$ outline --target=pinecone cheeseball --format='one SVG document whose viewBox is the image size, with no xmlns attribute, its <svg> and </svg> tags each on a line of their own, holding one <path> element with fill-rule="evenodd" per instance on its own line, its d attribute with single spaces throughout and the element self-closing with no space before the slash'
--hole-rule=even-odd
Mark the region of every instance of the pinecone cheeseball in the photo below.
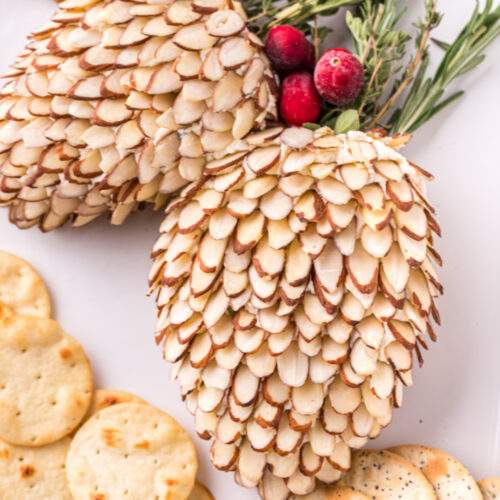
<svg viewBox="0 0 500 500">
<path fill-rule="evenodd" d="M 442 290 L 431 261 L 441 261 L 433 246 L 433 234 L 441 232 L 425 194 L 425 183 L 432 176 L 397 153 L 398 138 L 381 139 L 358 131 L 336 136 L 330 129 L 277 128 L 251 134 L 245 140 L 247 149 L 207 163 L 203 182 L 186 187 L 178 199 L 171 203 L 152 253 L 155 262 L 150 276 L 151 290 L 157 292 L 158 317 L 157 340 L 163 344 L 165 360 L 174 363 L 174 371 L 189 409 L 196 417 L 196 428 L 201 438 L 212 439 L 211 458 L 218 469 L 235 472 L 237 482 L 248 487 L 259 486 L 263 498 L 278 500 L 312 491 L 317 480 L 330 484 L 349 468 L 351 449 L 361 447 L 391 422 L 393 407 L 401 406 L 404 386 L 411 386 L 414 356 L 421 362 L 421 347 L 426 348 L 425 337 L 435 338 L 430 321 L 440 322 L 434 299 Z"/>
<path fill-rule="evenodd" d="M 183 0 L 173 1 L 63 0 L 49 24 L 32 33 L 27 47 L 18 57 L 0 94 L 0 204 L 10 206 L 10 220 L 23 229 L 38 224 L 44 232 L 53 229 L 72 219 L 74 225 L 82 225 L 107 212 L 111 212 L 111 222 L 118 225 L 143 201 L 161 206 L 171 194 L 190 182 L 199 179 L 206 162 L 240 148 L 240 141 L 253 129 L 263 127 L 268 118 L 276 118 L 274 77 L 257 37 L 248 31 L 244 14 L 239 5 L 228 0 Z"/>
</svg>

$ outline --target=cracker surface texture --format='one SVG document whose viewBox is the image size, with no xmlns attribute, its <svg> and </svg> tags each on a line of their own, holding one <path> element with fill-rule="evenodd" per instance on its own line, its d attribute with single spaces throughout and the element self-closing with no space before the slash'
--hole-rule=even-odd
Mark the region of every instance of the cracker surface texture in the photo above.
<svg viewBox="0 0 500 500">
<path fill-rule="evenodd" d="M 215 500 L 214 496 L 212 494 L 206 486 L 201 483 L 197 481 L 196 481 L 195 485 L 188 498 L 188 500 Z"/>
<path fill-rule="evenodd" d="M 28 446 L 40 446 L 54 442 L 69 434 L 77 427 L 88 410 L 92 396 L 93 380 L 91 368 L 81 345 L 74 339 L 65 333 L 56 321 L 48 319 L 15 316 L 0 319 L 0 438 L 12 444 Z"/>
<path fill-rule="evenodd" d="M 361 492 L 349 487 L 335 487 L 337 488 L 328 489 L 325 493 L 324 500 L 369 500 L 368 496 Z"/>
<path fill-rule="evenodd" d="M 89 418 L 99 411 L 114 405 L 125 403 L 141 403 L 146 404 L 146 402 L 141 398 L 133 394 L 124 391 L 108 389 L 97 389 L 94 393 L 89 410 L 86 417 Z"/>
<path fill-rule="evenodd" d="M 477 482 L 483 496 L 484 500 L 496 500 L 500 499 L 500 477 L 490 477 L 492 478 L 483 479 Z"/>
<path fill-rule="evenodd" d="M 0 302 L 0 319 L 5 318 L 11 317 L 15 315 L 14 312 L 14 311 L 11 307 L 6 304 L 2 302 Z"/>
<path fill-rule="evenodd" d="M 0 301 L 14 310 L 15 314 L 45 318 L 51 317 L 52 310 L 50 294 L 44 281 L 35 269 L 26 261 L 12 254 L 0 250 Z"/>
<path fill-rule="evenodd" d="M 0 499 L 5 500 L 72 500 L 67 482 L 65 470 L 65 461 L 70 442 L 70 438 L 64 438 L 56 443 L 36 448 L 12 445 L 0 440 Z"/>
<path fill-rule="evenodd" d="M 402 445 L 391 449 L 391 451 L 405 458 L 421 469 L 423 473 L 435 489 L 438 499 L 446 500 L 450 499 L 457 500 L 482 500 L 483 496 L 474 478 L 462 463 L 460 463 L 456 458 L 441 450 L 421 445 Z"/>
<path fill-rule="evenodd" d="M 351 487 L 367 495 L 373 500 L 436 500 L 437 497 L 432 486 L 420 470 L 409 461 L 402 457 L 387 451 L 363 450 L 354 452 L 351 470 L 339 481 L 339 485 Z"/>
<path fill-rule="evenodd" d="M 145 404 L 135 403 L 125 403 L 109 407 L 100 411 L 84 424 L 76 434 L 69 450 L 66 466 L 70 489 L 75 500 L 103 499 L 110 500 L 124 499 L 135 500 L 153 499 L 164 500 L 184 500 L 188 498 L 194 486 L 198 465 L 195 448 L 189 436 L 173 418 L 157 409 Z"/>
</svg>

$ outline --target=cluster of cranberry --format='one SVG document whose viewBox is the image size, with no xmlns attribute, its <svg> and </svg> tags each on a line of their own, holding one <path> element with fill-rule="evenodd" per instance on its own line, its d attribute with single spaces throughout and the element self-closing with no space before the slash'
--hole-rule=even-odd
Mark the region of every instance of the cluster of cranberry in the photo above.
<svg viewBox="0 0 500 500">
<path fill-rule="evenodd" d="M 323 105 L 323 100 L 337 107 L 343 108 L 352 103 L 360 93 L 364 82 L 364 68 L 356 56 L 346 49 L 342 48 L 333 48 L 328 50 L 316 61 L 314 46 L 307 39 L 301 31 L 289 25 L 281 25 L 272 28 L 268 33 L 266 40 L 266 53 L 276 69 L 282 76 L 280 99 L 280 110 L 282 118 L 287 124 L 299 126 L 307 122 L 317 122 L 320 117 Z"/>
</svg>

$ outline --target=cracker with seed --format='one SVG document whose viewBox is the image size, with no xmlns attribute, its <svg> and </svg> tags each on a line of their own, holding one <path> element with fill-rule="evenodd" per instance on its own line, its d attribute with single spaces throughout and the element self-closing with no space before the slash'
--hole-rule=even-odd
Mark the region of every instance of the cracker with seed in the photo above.
<svg viewBox="0 0 500 500">
<path fill-rule="evenodd" d="M 66 335 L 57 322 L 48 319 L 14 316 L 0 319 L 0 438 L 12 444 L 28 446 L 40 446 L 57 441 L 74 430 L 85 416 L 91 401 L 93 384 L 91 367 L 80 344 L 70 336 Z"/>
<path fill-rule="evenodd" d="M 214 497 L 205 485 L 197 481 L 196 481 L 195 485 L 188 498 L 188 500 L 215 500 Z"/>
<path fill-rule="evenodd" d="M 67 475 L 70 488 L 75 500 L 132 498 L 145 499 L 149 498 L 186 500 L 194 487 L 198 464 L 194 445 L 185 430 L 170 416 L 146 404 L 136 403 L 123 403 L 106 408 L 98 412 L 81 427 L 76 434 L 70 447 L 66 464 Z"/>
<path fill-rule="evenodd" d="M 361 450 L 353 453 L 351 470 L 336 484 L 340 486 L 347 486 L 362 492 L 373 500 L 398 500 L 402 499 L 409 500 L 436 500 L 436 495 L 432 486 L 420 470 L 408 460 L 398 455 L 387 451 L 367 450 Z"/>
<path fill-rule="evenodd" d="M 64 438 L 55 443 L 35 448 L 12 445 L 0 440 L 0 499 L 5 500 L 71 500 L 72 498 L 67 482 L 65 470 L 65 461 L 70 442 L 70 438 Z"/>
<path fill-rule="evenodd" d="M 369 498 L 368 496 L 361 492 L 349 487 L 337 487 L 328 489 L 325 493 L 324 500 L 368 500 Z"/>
<path fill-rule="evenodd" d="M 306 495 L 293 495 L 290 500 L 368 500 L 368 497 L 363 493 L 347 486 L 330 487 L 322 486 L 315 489 L 313 492 Z"/>
<path fill-rule="evenodd" d="M 423 473 L 435 489 L 438 499 L 471 500 L 481 500 L 483 498 L 475 480 L 466 468 L 455 458 L 442 450 L 420 445 L 405 445 L 392 448 L 389 450 L 405 458 L 421 469 Z"/>
<path fill-rule="evenodd" d="M 500 477 L 490 477 L 492 478 L 483 479 L 477 482 L 484 499 L 485 500 L 500 500 Z"/>
<path fill-rule="evenodd" d="M 11 308 L 16 314 L 21 315 L 45 318 L 51 317 L 51 300 L 49 292 L 43 280 L 36 270 L 26 261 L 16 256 L 6 252 L 0 251 L 0 301 Z"/>
<path fill-rule="evenodd" d="M 306 495 L 292 496 L 290 500 L 369 500 L 368 496 L 350 487 L 345 486 L 327 487 L 326 486 L 317 488 L 312 492 Z"/>
</svg>

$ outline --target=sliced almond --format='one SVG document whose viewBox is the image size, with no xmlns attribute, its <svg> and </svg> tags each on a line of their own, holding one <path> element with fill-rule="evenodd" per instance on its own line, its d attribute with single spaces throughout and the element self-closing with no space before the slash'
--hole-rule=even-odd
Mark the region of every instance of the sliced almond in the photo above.
<svg viewBox="0 0 500 500">
<path fill-rule="evenodd" d="M 126 106 L 124 100 L 104 100 L 99 103 L 96 108 L 94 113 L 93 120 L 95 124 L 105 126 L 122 124 L 131 118 L 132 113 Z"/>
<path fill-rule="evenodd" d="M 255 212 L 239 222 L 237 227 L 234 245 L 235 251 L 240 254 L 255 246 L 261 237 L 264 229 L 265 220 L 262 214 Z"/>
<path fill-rule="evenodd" d="M 262 387 L 262 391 L 264 399 L 270 404 L 274 406 L 278 406 L 284 404 L 289 398 L 290 391 L 290 387 L 281 381 L 281 379 L 277 371 L 271 376 L 264 380 Z"/>
<path fill-rule="evenodd" d="M 322 385 L 313 383 L 307 380 L 306 383 L 299 387 L 293 387 L 292 392 L 292 404 L 294 409 L 298 412 L 304 415 L 309 415 L 316 414 L 322 407 L 324 397 Z"/>
<path fill-rule="evenodd" d="M 287 480 L 287 486 L 292 493 L 299 495 L 305 495 L 309 493 L 313 492 L 315 485 L 315 481 L 314 477 L 307 476 L 303 474 L 298 470 Z"/>
<path fill-rule="evenodd" d="M 219 54 L 219 59 L 222 65 L 227 69 L 235 69 L 250 61 L 254 54 L 254 49 L 243 37 L 230 37 L 221 44 Z"/>
<path fill-rule="evenodd" d="M 289 247 L 287 257 L 285 268 L 285 275 L 288 282 L 291 286 L 297 286 L 304 283 L 308 278 L 312 261 L 309 255 L 304 252 L 296 239 Z"/>
<path fill-rule="evenodd" d="M 232 72 L 229 72 L 220 79 L 215 88 L 213 106 L 215 112 L 230 111 L 241 101 L 242 78 Z"/>
<path fill-rule="evenodd" d="M 217 39 L 209 34 L 204 23 L 194 23 L 182 28 L 174 35 L 173 40 L 175 44 L 184 49 L 193 51 L 197 50 L 198 51 L 212 47 L 216 43 Z"/>
<path fill-rule="evenodd" d="M 323 457 L 328 457 L 333 453 L 335 445 L 335 437 L 331 434 L 326 432 L 321 423 L 322 422 L 318 420 L 309 432 L 308 436 L 313 452 L 317 455 Z"/>
<path fill-rule="evenodd" d="M 400 181 L 389 181 L 386 186 L 386 191 L 388 195 L 394 203 L 400 210 L 405 211 L 410 210 L 413 205 L 414 201 L 413 194 L 410 184 L 404 179 Z"/>
<path fill-rule="evenodd" d="M 276 438 L 275 446 L 276 452 L 280 455 L 287 455 L 296 451 L 300 445 L 303 439 L 303 433 L 293 430 L 290 426 L 288 415 L 284 414 L 281 419 Z"/>
<path fill-rule="evenodd" d="M 246 439 L 240 447 L 240 452 L 238 460 L 238 469 L 243 478 L 249 481 L 244 485 L 248 486 L 252 485 L 255 486 L 258 484 L 262 477 L 266 463 L 266 457 L 265 453 L 256 451 L 251 447 L 251 443 Z"/>
<path fill-rule="evenodd" d="M 259 425 L 255 420 L 251 420 L 247 425 L 246 432 L 247 430 L 247 438 L 251 445 L 254 450 L 262 452 L 266 452 L 274 445 L 276 434 L 276 429 L 270 427 L 264 428 Z"/>
<path fill-rule="evenodd" d="M 291 387 L 301 387 L 305 382 L 307 377 L 309 366 L 308 358 L 300 351 L 296 343 L 292 342 L 288 348 L 281 354 L 277 357 L 277 365 L 280 378 L 285 384 Z"/>
<path fill-rule="evenodd" d="M 214 440 L 214 441 L 210 450 L 210 457 L 212 462 L 216 468 L 220 470 L 227 471 L 231 469 L 237 461 L 238 457 L 239 448 L 234 444 L 225 444 L 218 440 Z"/>
<path fill-rule="evenodd" d="M 359 388 L 353 388 L 345 385 L 338 376 L 330 387 L 329 396 L 333 409 L 340 414 L 346 414 L 351 413 L 358 407 L 361 402 L 361 392 Z"/>
<path fill-rule="evenodd" d="M 385 348 L 385 354 L 387 359 L 396 370 L 403 371 L 411 369 L 412 365 L 412 359 L 411 354 L 400 342 L 395 341 L 388 344 Z"/>
</svg>

